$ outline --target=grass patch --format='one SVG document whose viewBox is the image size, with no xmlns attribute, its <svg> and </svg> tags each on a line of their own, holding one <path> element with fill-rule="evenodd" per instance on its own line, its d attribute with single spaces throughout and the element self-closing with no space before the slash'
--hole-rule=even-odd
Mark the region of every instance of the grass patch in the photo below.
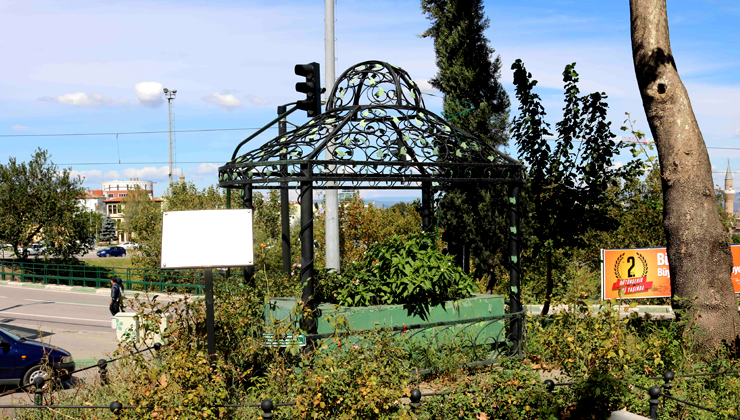
<svg viewBox="0 0 740 420">
<path fill-rule="evenodd" d="M 103 258 L 87 259 L 81 260 L 86 266 L 105 267 L 130 268 L 132 268 L 131 260 L 129 257 L 123 258 L 109 257 L 111 258 Z"/>
</svg>

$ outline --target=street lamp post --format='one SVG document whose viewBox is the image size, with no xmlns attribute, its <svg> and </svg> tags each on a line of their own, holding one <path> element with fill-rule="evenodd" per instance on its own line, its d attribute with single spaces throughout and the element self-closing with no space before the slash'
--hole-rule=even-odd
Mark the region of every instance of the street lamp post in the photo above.
<svg viewBox="0 0 740 420">
<path fill-rule="evenodd" d="M 172 100 L 174 100 L 177 92 L 177 90 L 171 90 L 171 91 L 164 87 L 163 91 L 168 102 L 168 115 L 169 137 L 169 184 L 171 185 L 173 181 L 173 148 L 172 125 L 172 118 L 171 114 Z"/>
</svg>

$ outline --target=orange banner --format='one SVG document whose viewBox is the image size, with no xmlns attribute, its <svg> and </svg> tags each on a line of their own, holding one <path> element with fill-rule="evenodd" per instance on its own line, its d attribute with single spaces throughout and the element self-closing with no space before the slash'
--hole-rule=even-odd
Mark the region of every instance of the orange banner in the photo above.
<svg viewBox="0 0 740 420">
<path fill-rule="evenodd" d="M 602 300 L 615 299 L 630 299 L 671 297 L 669 262 L 668 262 L 666 248 L 643 248 L 641 249 L 633 249 L 601 250 L 602 256 Z M 733 267 L 731 277 L 735 292 L 740 294 L 740 245 L 732 245 Z"/>
</svg>

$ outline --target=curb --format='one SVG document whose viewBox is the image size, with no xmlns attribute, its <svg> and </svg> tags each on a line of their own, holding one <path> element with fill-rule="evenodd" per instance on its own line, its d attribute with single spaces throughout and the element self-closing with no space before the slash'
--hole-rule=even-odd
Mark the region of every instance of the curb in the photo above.
<svg viewBox="0 0 740 420">
<path fill-rule="evenodd" d="M 49 285 L 30 283 L 25 283 L 13 281 L 0 281 L 0 286 L 4 286 L 20 288 L 29 288 L 43 290 L 62 291 L 95 294 L 106 295 L 110 294 L 110 288 L 97 288 L 77 286 Z M 161 292 L 149 292 L 126 290 L 126 294 L 127 298 L 133 298 L 139 296 L 156 296 L 160 299 L 176 300 L 188 297 L 192 299 L 196 299 L 202 295 L 190 295 Z"/>
</svg>

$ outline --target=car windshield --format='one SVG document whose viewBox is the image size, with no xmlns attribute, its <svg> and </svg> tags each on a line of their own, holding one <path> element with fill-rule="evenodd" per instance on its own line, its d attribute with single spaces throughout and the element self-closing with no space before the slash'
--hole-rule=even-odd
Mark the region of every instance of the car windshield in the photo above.
<svg viewBox="0 0 740 420">
<path fill-rule="evenodd" d="M 107 247 L 101 250 L 102 251 L 108 251 L 112 249 L 112 247 Z"/>
<path fill-rule="evenodd" d="M 21 338 L 15 335 L 4 329 L 0 328 L 0 332 L 1 332 L 6 335 L 10 338 L 16 341 L 21 341 Z"/>
</svg>

